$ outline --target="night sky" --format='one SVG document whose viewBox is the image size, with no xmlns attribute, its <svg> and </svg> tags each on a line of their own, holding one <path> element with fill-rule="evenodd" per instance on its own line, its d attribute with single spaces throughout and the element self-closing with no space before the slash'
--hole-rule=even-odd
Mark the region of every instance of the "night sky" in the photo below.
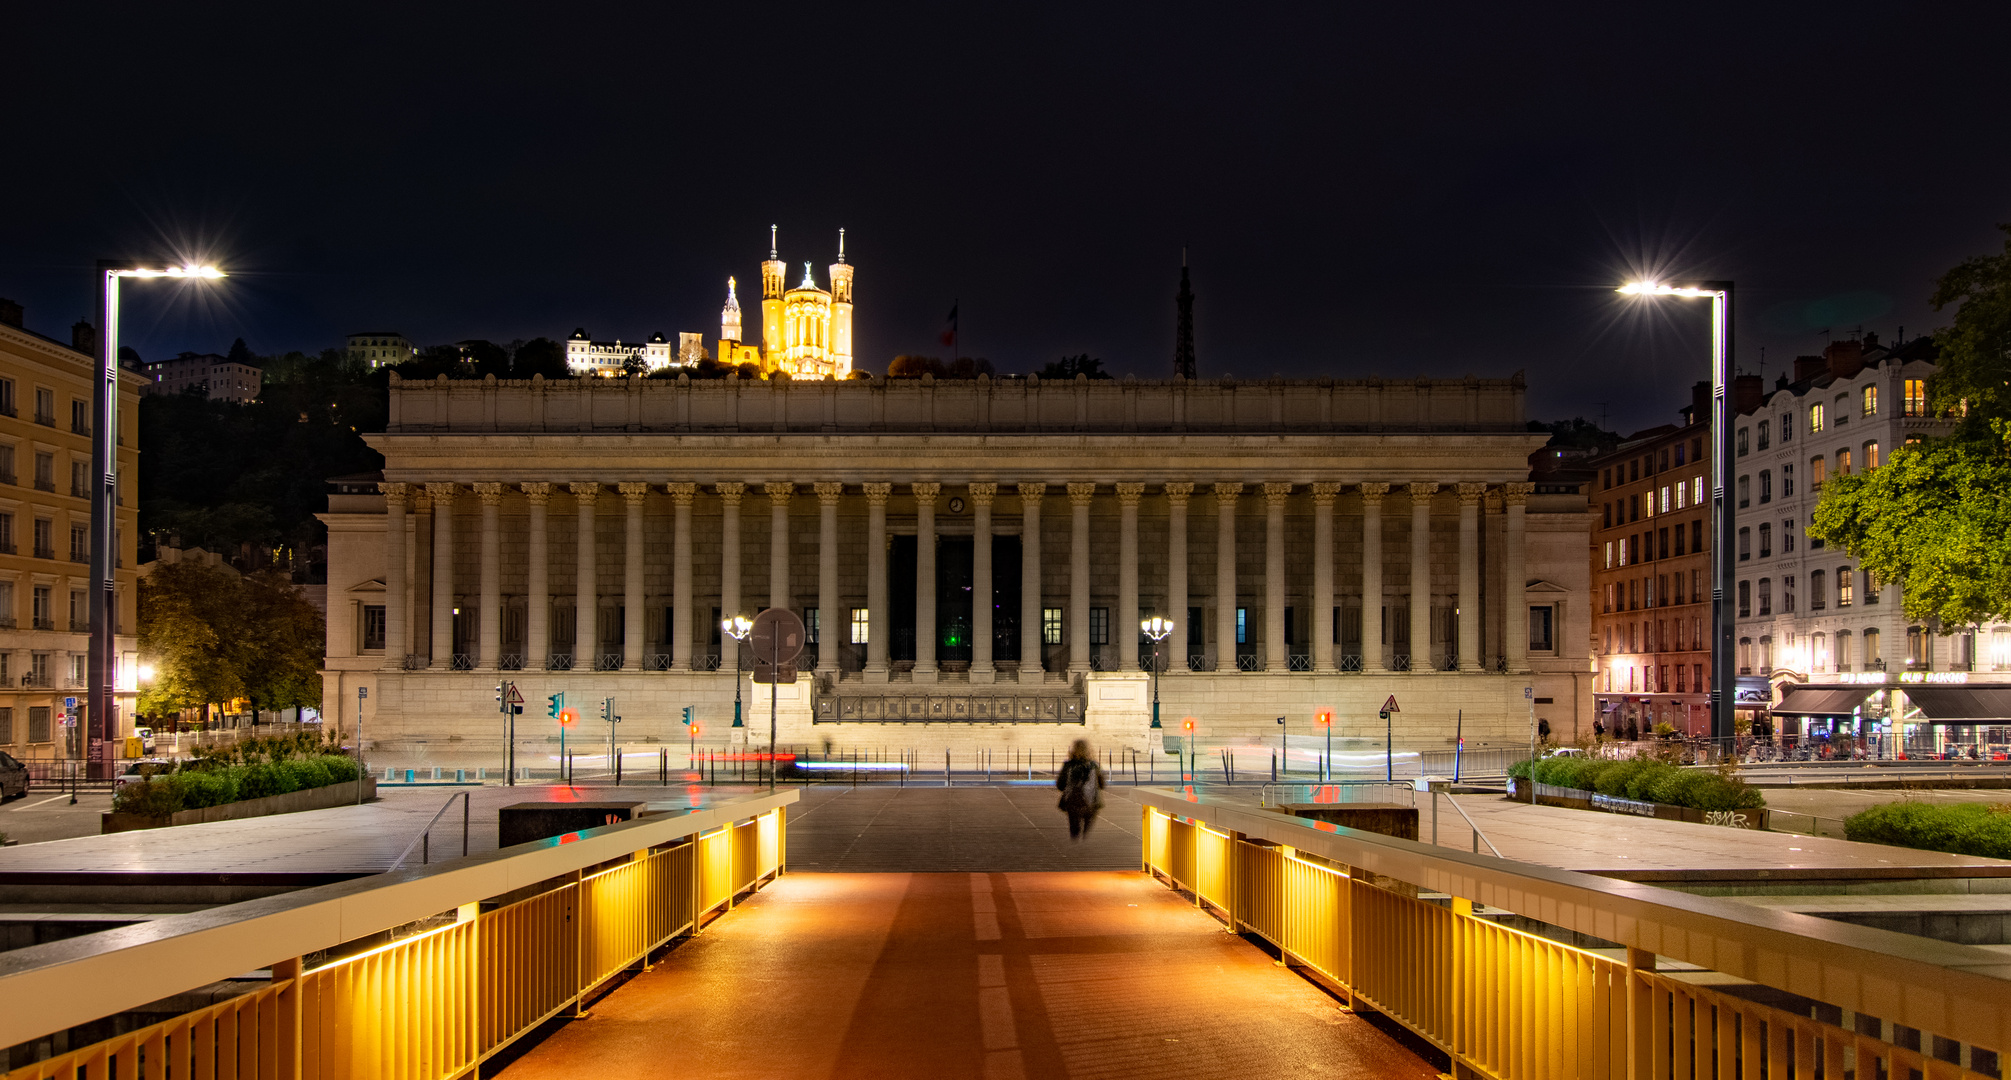
<svg viewBox="0 0 2011 1080">
<path fill-rule="evenodd" d="M 1087 352 L 1118 374 L 1169 376 L 1181 247 L 1191 250 L 1202 377 L 1496 375 L 1527 370 L 1532 418 L 1583 416 L 1626 431 L 1671 419 L 1706 366 L 1707 309 L 1693 301 L 1647 311 L 1610 290 L 1640 272 L 1737 280 L 1740 366 L 1772 376 L 1834 335 L 1928 331 L 1948 321 L 1925 303 L 1936 276 L 1964 256 L 1999 251 L 2011 204 L 2004 5 L 1481 5 L 908 6 L 694 4 L 397 7 L 158 5 L 13 7 L 0 77 L 7 154 L 0 172 L 0 294 L 25 304 L 29 328 L 60 338 L 91 305 L 91 263 L 100 256 L 207 256 L 235 274 L 208 293 L 157 283 L 128 304 L 126 341 L 149 359 L 246 340 L 256 352 L 322 349 L 361 329 L 397 329 L 420 343 L 562 336 L 583 325 L 598 339 L 701 330 L 712 345 L 729 273 L 751 309 L 772 222 L 795 282 L 810 259 L 822 284 L 842 225 L 857 272 L 858 363 L 879 370 L 897 353 L 940 355 L 944 315 L 959 302 L 966 353 L 1013 372 Z"/>
</svg>

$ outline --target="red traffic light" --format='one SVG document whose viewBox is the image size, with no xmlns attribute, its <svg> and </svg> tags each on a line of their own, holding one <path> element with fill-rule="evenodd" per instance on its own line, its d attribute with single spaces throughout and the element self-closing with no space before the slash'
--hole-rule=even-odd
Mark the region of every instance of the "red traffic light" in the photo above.
<svg viewBox="0 0 2011 1080">
<path fill-rule="evenodd" d="M 579 718 L 578 711 L 572 707 L 566 707 L 559 710 L 558 720 L 561 725 L 568 727 L 573 726 L 577 723 Z"/>
<path fill-rule="evenodd" d="M 690 726 L 691 736 L 696 737 L 702 735 L 702 723 L 695 721 Z"/>
<path fill-rule="evenodd" d="M 1182 720 L 1182 731 L 1192 732 L 1196 730 L 1198 725 L 1195 718 L 1189 717 Z"/>
<path fill-rule="evenodd" d="M 1321 727 L 1328 727 L 1332 725 L 1334 715 L 1332 709 L 1321 709 L 1316 712 L 1314 720 L 1315 725 Z"/>
</svg>

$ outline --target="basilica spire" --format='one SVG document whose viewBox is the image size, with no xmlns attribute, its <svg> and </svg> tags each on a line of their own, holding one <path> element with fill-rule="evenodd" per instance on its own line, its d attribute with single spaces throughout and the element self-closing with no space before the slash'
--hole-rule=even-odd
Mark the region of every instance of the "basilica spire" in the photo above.
<svg viewBox="0 0 2011 1080">
<path fill-rule="evenodd" d="M 721 314 L 721 340 L 737 342 L 742 341 L 742 312 L 736 296 L 736 280 L 732 277 L 728 277 L 729 293 Z"/>
<path fill-rule="evenodd" d="M 1177 318 L 1174 365 L 1176 377 L 1194 381 L 1197 377 L 1193 329 L 1193 309 L 1194 295 L 1191 288 L 1186 250 L 1183 246 L 1183 258 L 1179 291 L 1176 296 Z"/>
</svg>

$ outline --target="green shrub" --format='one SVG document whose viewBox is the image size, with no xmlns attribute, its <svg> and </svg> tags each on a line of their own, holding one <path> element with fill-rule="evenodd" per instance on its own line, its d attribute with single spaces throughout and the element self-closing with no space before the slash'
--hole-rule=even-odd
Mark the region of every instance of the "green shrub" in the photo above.
<svg viewBox="0 0 2011 1080">
<path fill-rule="evenodd" d="M 184 809 L 182 789 L 175 776 L 163 776 L 145 781 L 124 785 L 115 792 L 112 808 L 114 812 L 156 816 L 165 816 Z"/>
<path fill-rule="evenodd" d="M 330 783 L 328 767 L 320 756 L 286 758 L 274 764 L 275 768 L 286 775 L 289 791 L 296 791 L 322 787 Z"/>
<path fill-rule="evenodd" d="M 322 755 L 319 759 L 327 770 L 329 777 L 328 783 L 352 783 L 357 780 L 360 774 L 358 763 L 352 758 L 342 755 Z"/>
<path fill-rule="evenodd" d="M 1868 808 L 1844 820 L 1847 839 L 1958 854 L 2011 859 L 2011 815 L 2010 804 L 1955 803 L 1951 804 L 1932 804 L 1911 800 L 1900 800 Z"/>
<path fill-rule="evenodd" d="M 1629 760 L 1616 762 L 1612 767 L 1603 771 L 1597 779 L 1595 790 L 1601 794 L 1610 796 L 1631 797 L 1630 786 L 1641 774 L 1651 769 L 1653 762 L 1637 758 Z"/>
<path fill-rule="evenodd" d="M 182 786 L 184 809 L 197 809 L 238 801 L 240 797 L 238 769 L 214 769 L 184 770 L 170 779 Z"/>
<path fill-rule="evenodd" d="M 1509 777 L 1519 780 L 1529 780 L 1533 769 L 1537 763 L 1534 759 L 1521 759 L 1510 764 L 1507 771 Z"/>
</svg>

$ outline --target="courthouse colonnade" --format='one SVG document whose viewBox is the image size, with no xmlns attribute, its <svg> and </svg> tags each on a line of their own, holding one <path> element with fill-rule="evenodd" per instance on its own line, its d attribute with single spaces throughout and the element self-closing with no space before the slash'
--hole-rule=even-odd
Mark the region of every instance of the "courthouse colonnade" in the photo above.
<svg viewBox="0 0 2011 1080">
<path fill-rule="evenodd" d="M 1118 647 L 1110 668 L 1142 671 L 1139 650 L 1126 647 L 1141 619 L 1140 548 L 1154 545 L 1163 553 L 1165 613 L 1180 625 L 1161 657 L 1164 668 L 1230 671 L 1239 669 L 1237 525 L 1247 506 L 1263 508 L 1263 656 L 1242 656 L 1244 670 L 1334 672 L 1344 670 L 1527 670 L 1525 506 L 1534 486 L 1528 483 L 1146 482 L 743 482 L 384 482 L 384 667 L 392 670 L 706 670 L 717 658 L 699 646 L 712 629 L 696 619 L 694 502 L 717 500 L 720 612 L 751 615 L 757 606 L 817 607 L 826 641 L 842 640 L 852 627 L 841 597 L 842 548 L 865 549 L 865 681 L 886 681 L 891 671 L 888 500 L 899 493 L 914 502 L 914 680 L 932 680 L 940 673 L 936 550 L 938 505 L 949 499 L 970 515 L 972 581 L 992 583 L 997 522 L 1011 513 L 1000 498 L 1018 499 L 1021 573 L 1018 656 L 994 656 L 993 604 L 973 602 L 969 678 L 975 683 L 1043 669 L 1046 560 L 1066 560 L 1065 668 L 1070 674 L 1092 670 L 1091 586 L 1112 576 L 1092 559 L 1091 510 L 1101 500 L 1114 500 L 1118 511 L 1115 607 L 1103 632 Z M 1336 577 L 1336 500 L 1345 493 L 1361 499 L 1360 586 L 1364 624 L 1360 659 L 1337 655 L 1334 632 L 1316 617 L 1303 660 L 1287 651 L 1287 593 L 1306 595 L 1313 614 L 1336 608 L 1342 595 Z M 1386 596 L 1385 514 L 1401 520 L 1408 500 L 1409 582 L 1428 586 L 1408 589 L 1408 641 L 1390 641 L 1388 663 L 1369 629 L 1370 598 Z M 1214 590 L 1216 603 L 1213 653 L 1187 657 L 1190 514 L 1207 512 L 1212 500 L 1216 527 Z M 1441 490 L 1457 495 L 1456 625 L 1446 654 L 1433 649 L 1431 523 Z M 645 591 L 645 499 L 666 494 L 671 503 L 669 623 L 659 652 L 650 653 Z M 461 499 L 480 505 L 475 625 L 462 624 L 454 532 Z M 622 522 L 619 642 L 602 639 L 601 519 L 608 515 Z M 790 526 L 814 498 L 818 525 L 815 596 L 791 596 Z M 769 570 L 765 595 L 743 596 L 743 513 L 759 513 L 759 496 L 767 498 Z M 521 652 L 504 652 L 504 545 L 522 549 L 525 569 Z M 1288 510 L 1296 499 L 1311 503 L 1311 588 L 1287 588 L 1309 569 L 1288 562 Z M 1501 509 L 1500 595 L 1483 597 L 1481 514 L 1488 499 Z M 571 501 L 578 537 L 571 566 L 552 565 L 550 531 L 553 499 Z M 1042 514 L 1067 499 L 1067 549 L 1043 551 Z M 555 650 L 554 598 L 569 591 L 575 598 L 570 653 Z M 1166 499 L 1166 528 L 1142 535 L 1139 508 L 1148 495 Z M 1495 659 L 1483 658 L 1485 610 L 1495 611 L 1501 639 Z M 865 506 L 863 538 L 841 535 L 841 510 Z M 837 676 L 840 649 L 819 649 L 817 672 Z M 526 511 L 505 525 L 504 497 L 521 497 Z"/>
</svg>

